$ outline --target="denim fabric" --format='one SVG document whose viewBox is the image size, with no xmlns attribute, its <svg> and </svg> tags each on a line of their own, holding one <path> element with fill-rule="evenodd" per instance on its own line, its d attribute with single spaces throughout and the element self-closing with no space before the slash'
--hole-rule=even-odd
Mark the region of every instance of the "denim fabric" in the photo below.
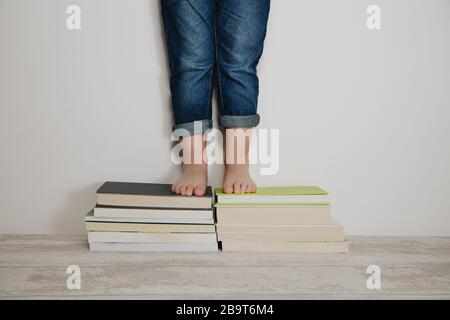
<svg viewBox="0 0 450 320">
<path fill-rule="evenodd" d="M 212 114 L 211 99 L 214 86 L 216 86 L 219 112 L 219 124 L 224 127 L 253 127 L 259 124 L 259 116 L 257 110 L 259 87 L 256 69 L 263 50 L 270 4 L 270 0 L 161 0 L 161 4 L 171 72 L 170 83 L 174 120 L 175 124 L 173 130 L 184 129 L 185 135 L 203 132 L 212 127 Z M 198 125 L 194 126 L 194 122 L 202 125 L 199 131 Z"/>
</svg>

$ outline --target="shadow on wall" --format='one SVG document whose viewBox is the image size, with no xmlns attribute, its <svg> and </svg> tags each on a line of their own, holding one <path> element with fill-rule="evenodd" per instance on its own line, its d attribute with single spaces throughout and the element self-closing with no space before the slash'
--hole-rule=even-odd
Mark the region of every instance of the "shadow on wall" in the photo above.
<svg viewBox="0 0 450 320">
<path fill-rule="evenodd" d="M 161 13 L 161 5 L 160 1 L 149 0 L 150 8 L 150 14 L 149 19 L 152 21 L 153 25 L 152 31 L 154 32 L 154 38 L 155 42 L 153 47 L 156 51 L 158 55 L 158 65 L 160 66 L 159 83 L 161 105 L 167 112 L 167 114 L 171 116 L 161 120 L 164 122 L 164 135 L 170 136 L 171 132 L 173 115 L 172 113 L 171 102 L 169 74 L 169 65 L 165 34 Z"/>
<path fill-rule="evenodd" d="M 152 30 L 154 34 L 153 38 L 155 42 L 153 47 L 156 51 L 158 55 L 158 64 L 160 67 L 159 79 L 160 105 L 166 112 L 164 114 L 169 116 L 163 118 L 163 136 L 167 138 L 168 154 L 170 154 L 173 147 L 175 146 L 176 142 L 170 140 L 172 129 L 173 115 L 170 88 L 170 67 L 168 57 L 168 51 L 166 43 L 166 39 L 162 14 L 161 1 L 149 0 L 150 8 L 150 17 L 149 17 L 153 24 Z M 173 171 L 169 163 L 167 167 L 168 171 L 160 179 L 160 183 L 171 183 L 173 179 Z M 177 170 L 181 173 L 179 165 Z"/>
<path fill-rule="evenodd" d="M 156 50 L 159 69 L 159 73 L 153 75 L 158 77 L 159 94 L 152 97 L 155 101 L 148 106 L 150 108 L 163 108 L 161 123 L 162 133 L 163 137 L 167 137 L 167 155 L 170 155 L 173 146 L 175 142 L 170 141 L 173 115 L 172 114 L 169 76 L 170 76 L 168 56 L 161 12 L 161 1 L 149 0 L 148 17 L 152 24 L 151 31 L 154 35 L 149 39 L 143 39 L 143 41 L 153 41 L 152 49 Z M 66 234 L 79 234 L 81 230 L 85 230 L 84 219 L 84 215 L 90 211 L 96 204 L 96 190 L 102 185 L 104 181 L 97 181 L 82 186 L 78 186 L 72 190 L 67 192 L 67 200 L 62 208 L 59 208 L 57 213 L 52 216 L 56 217 L 51 221 L 50 228 L 57 233 Z M 169 162 L 166 168 L 163 167 L 158 178 L 146 182 L 172 183 L 175 177 L 178 173 L 174 174 L 174 165 Z M 143 179 L 137 179 L 130 178 L 130 181 L 136 180 L 145 181 L 145 173 L 142 173 Z M 111 177 L 105 177 L 105 180 L 119 180 L 112 175 Z M 147 147 L 152 144 L 152 137 L 148 137 L 148 143 Z M 178 165 L 176 170 L 180 170 Z"/>
<path fill-rule="evenodd" d="M 85 214 L 89 212 L 96 204 L 96 191 L 103 182 L 98 182 L 96 183 L 91 183 L 73 190 L 67 193 L 67 200 L 64 207 L 59 210 L 59 214 L 54 215 L 55 218 L 52 221 L 50 226 L 51 230 L 56 230 L 56 233 L 61 234 L 79 234 L 81 230 L 85 230 L 84 219 Z"/>
</svg>

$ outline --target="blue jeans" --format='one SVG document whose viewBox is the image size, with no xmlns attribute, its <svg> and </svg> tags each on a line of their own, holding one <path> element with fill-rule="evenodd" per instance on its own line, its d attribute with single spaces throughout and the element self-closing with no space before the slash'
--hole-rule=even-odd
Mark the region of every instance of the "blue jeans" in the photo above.
<svg viewBox="0 0 450 320">
<path fill-rule="evenodd" d="M 256 127 L 260 120 L 257 109 L 259 86 L 256 68 L 262 53 L 270 4 L 270 0 L 161 0 L 162 13 L 167 44 L 171 75 L 170 82 L 174 120 L 173 133 L 178 136 L 185 136 L 203 132 L 212 128 L 212 114 L 211 99 L 214 86 L 217 86 L 217 95 L 219 114 L 219 125 L 223 127 Z"/>
</svg>

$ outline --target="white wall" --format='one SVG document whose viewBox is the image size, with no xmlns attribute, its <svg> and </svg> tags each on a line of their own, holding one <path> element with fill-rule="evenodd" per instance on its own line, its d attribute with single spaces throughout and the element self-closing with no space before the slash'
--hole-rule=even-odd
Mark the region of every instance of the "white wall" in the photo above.
<svg viewBox="0 0 450 320">
<path fill-rule="evenodd" d="M 261 78 L 260 112 L 262 116 L 261 128 L 279 128 L 281 136 L 280 172 L 273 176 L 259 176 L 254 169 L 255 180 L 261 185 L 317 184 L 330 191 L 334 217 L 344 224 L 348 235 L 450 235 L 450 124 L 450 2 L 443 0 L 300 0 L 273 0 L 265 53 L 259 69 Z M 0 233 L 83 233 L 83 216 L 95 203 L 95 190 L 105 180 L 172 182 L 180 172 L 170 161 L 170 112 L 167 66 L 158 0 L 0 0 Z M 77 3 L 82 9 L 82 30 L 70 31 L 65 28 L 66 6 Z M 366 27 L 366 7 L 375 3 L 382 8 L 382 30 L 370 32 Z M 211 167 L 211 184 L 219 186 L 222 167 Z"/>
</svg>

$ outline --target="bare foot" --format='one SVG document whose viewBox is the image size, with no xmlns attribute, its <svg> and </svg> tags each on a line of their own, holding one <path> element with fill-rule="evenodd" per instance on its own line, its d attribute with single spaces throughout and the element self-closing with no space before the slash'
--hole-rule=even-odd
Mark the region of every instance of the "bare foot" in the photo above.
<svg viewBox="0 0 450 320">
<path fill-rule="evenodd" d="M 182 138 L 183 164 L 183 175 L 172 185 L 171 189 L 174 193 L 185 196 L 202 196 L 205 194 L 207 186 L 207 165 L 203 156 L 203 152 L 206 146 L 206 144 L 201 134 L 198 134 Z"/>
<path fill-rule="evenodd" d="M 256 185 L 249 175 L 249 151 L 252 129 L 250 128 L 227 128 L 225 138 L 225 150 L 226 158 L 225 173 L 222 188 L 225 193 L 235 193 L 235 194 L 256 192 Z"/>
<path fill-rule="evenodd" d="M 206 193 L 207 179 L 207 164 L 190 164 L 188 165 L 183 165 L 183 173 L 181 177 L 172 185 L 172 192 L 180 195 L 187 196 L 202 196 Z"/>
<path fill-rule="evenodd" d="M 224 179 L 222 188 L 224 193 L 233 193 L 237 194 L 246 193 L 251 193 L 256 192 L 257 188 L 255 182 L 251 178 L 249 174 L 248 165 L 243 164 L 237 164 L 233 165 L 226 165 Z"/>
</svg>

